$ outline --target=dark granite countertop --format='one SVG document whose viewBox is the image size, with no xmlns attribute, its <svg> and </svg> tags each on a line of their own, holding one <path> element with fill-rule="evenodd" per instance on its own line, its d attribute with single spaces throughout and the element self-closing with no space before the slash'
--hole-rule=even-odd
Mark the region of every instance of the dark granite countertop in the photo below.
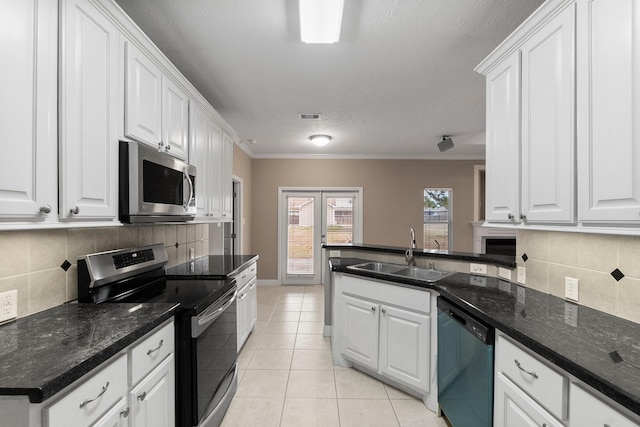
<svg viewBox="0 0 640 427">
<path fill-rule="evenodd" d="M 146 304 L 122 303 L 101 305 L 68 303 L 17 320 L 0 327 L 0 395 L 26 395 L 32 403 L 42 402 L 61 390 L 128 346 L 173 316 L 178 304 Z"/>
<path fill-rule="evenodd" d="M 443 251 L 428 249 L 421 249 L 413 249 L 414 253 L 414 257 L 428 257 L 448 259 L 465 261 L 490 264 L 514 269 L 517 265 L 514 256 L 482 254 L 450 251 Z M 351 249 L 366 250 L 366 251 L 387 253 L 400 254 L 405 254 L 407 247 L 384 246 L 367 244 L 355 244 L 325 245 L 322 247 L 328 250 Z"/>
<path fill-rule="evenodd" d="M 172 267 L 166 269 L 166 277 L 169 279 L 225 279 L 233 276 L 253 262 L 258 261 L 259 255 L 209 255 Z"/>
<path fill-rule="evenodd" d="M 496 278 L 457 273 L 432 285 L 401 278 L 394 278 L 370 272 L 357 272 L 346 267 L 367 260 L 350 258 L 330 258 L 332 270 L 391 281 L 404 285 L 435 289 L 443 297 L 508 335 L 541 356 L 640 416 L 640 325 L 593 309 L 566 301 L 560 298 Z"/>
</svg>

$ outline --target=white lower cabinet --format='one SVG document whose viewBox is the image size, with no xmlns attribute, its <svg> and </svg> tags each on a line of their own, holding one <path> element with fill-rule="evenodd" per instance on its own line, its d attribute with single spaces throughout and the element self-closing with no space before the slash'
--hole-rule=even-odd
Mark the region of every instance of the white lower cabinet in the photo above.
<svg viewBox="0 0 640 427">
<path fill-rule="evenodd" d="M 175 385 L 174 326 L 172 321 L 151 332 L 102 366 L 88 374 L 67 390 L 43 403 L 42 419 L 45 427 L 173 427 L 175 423 Z M 26 425 L 40 426 L 32 422 Z"/>
<path fill-rule="evenodd" d="M 494 427 L 531 427 L 535 426 L 544 427 L 561 427 L 563 424 L 558 421 L 550 414 L 523 391 L 514 384 L 505 376 L 501 373 L 497 373 L 494 386 Z"/>
<path fill-rule="evenodd" d="M 241 271 L 236 276 L 236 284 L 238 289 L 237 298 L 237 347 L 239 352 L 253 330 L 257 320 L 257 263 L 253 263 Z"/>
<path fill-rule="evenodd" d="M 156 427 L 169 427 L 174 425 L 175 421 L 175 408 L 174 404 L 175 388 L 175 377 L 174 358 L 172 353 L 155 369 L 150 373 L 134 388 L 129 392 L 130 407 L 131 427 L 151 426 Z"/>
<path fill-rule="evenodd" d="M 638 427 L 640 424 L 631 420 L 592 394 L 586 391 L 581 387 L 572 383 L 570 398 L 571 426 L 597 426 L 620 427 Z"/>
<path fill-rule="evenodd" d="M 437 390 L 431 387 L 431 378 L 430 369 L 435 367 L 435 353 L 430 350 L 435 347 L 431 341 L 436 335 L 432 328 L 436 326 L 430 320 L 431 306 L 436 300 L 428 290 L 409 289 L 386 282 L 339 274 L 334 277 L 334 330 L 332 334 L 332 346 L 334 362 L 347 366 L 354 364 L 376 374 L 381 380 L 387 380 L 392 384 L 401 386 L 421 397 L 430 409 L 435 410 L 437 399 Z"/>
</svg>

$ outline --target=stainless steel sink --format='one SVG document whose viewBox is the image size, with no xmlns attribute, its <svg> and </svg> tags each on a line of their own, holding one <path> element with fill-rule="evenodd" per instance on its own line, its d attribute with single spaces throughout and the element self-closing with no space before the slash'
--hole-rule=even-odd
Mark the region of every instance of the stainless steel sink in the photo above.
<svg viewBox="0 0 640 427">
<path fill-rule="evenodd" d="M 455 274 L 452 272 L 441 271 L 430 268 L 417 267 L 413 266 L 409 267 L 402 265 L 378 262 L 369 262 L 360 264 L 348 266 L 349 269 L 372 272 L 385 275 L 397 277 L 403 277 L 433 283 L 443 278 Z"/>
<path fill-rule="evenodd" d="M 361 270 L 374 272 L 379 273 L 383 273 L 390 274 L 394 272 L 399 271 L 405 268 L 405 266 L 396 264 L 376 262 L 370 262 L 368 263 L 359 264 L 347 267 L 356 270 Z"/>
<path fill-rule="evenodd" d="M 439 271 L 439 270 L 416 267 L 409 267 L 399 271 L 395 272 L 394 271 L 394 275 L 407 277 L 409 278 L 428 281 L 429 282 L 434 282 L 448 276 L 454 274 L 453 272 Z"/>
</svg>

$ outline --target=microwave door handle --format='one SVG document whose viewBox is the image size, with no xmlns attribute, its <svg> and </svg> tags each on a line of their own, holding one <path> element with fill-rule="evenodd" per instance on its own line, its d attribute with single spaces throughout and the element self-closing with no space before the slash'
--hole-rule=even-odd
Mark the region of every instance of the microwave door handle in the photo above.
<svg viewBox="0 0 640 427">
<path fill-rule="evenodd" d="M 193 185 L 187 170 L 186 167 L 183 172 L 183 174 L 187 181 L 189 185 L 189 197 L 187 201 L 183 204 L 183 207 L 186 211 L 194 196 Z"/>
</svg>

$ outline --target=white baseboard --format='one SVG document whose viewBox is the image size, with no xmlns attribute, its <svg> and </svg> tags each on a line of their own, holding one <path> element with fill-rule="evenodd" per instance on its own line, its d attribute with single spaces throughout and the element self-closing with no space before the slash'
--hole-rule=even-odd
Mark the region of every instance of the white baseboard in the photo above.
<svg viewBox="0 0 640 427">
<path fill-rule="evenodd" d="M 257 281 L 257 285 L 260 286 L 279 286 L 279 283 L 277 279 L 268 279 L 270 280 L 264 279 L 260 279 Z"/>
</svg>

